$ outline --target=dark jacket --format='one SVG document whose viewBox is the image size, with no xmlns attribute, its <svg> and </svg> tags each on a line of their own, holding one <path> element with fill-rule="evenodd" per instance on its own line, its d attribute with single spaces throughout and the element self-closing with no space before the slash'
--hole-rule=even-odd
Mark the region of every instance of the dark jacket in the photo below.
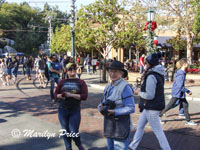
<svg viewBox="0 0 200 150">
<path fill-rule="evenodd" d="M 164 78 L 163 74 L 164 69 L 162 66 L 158 65 L 156 66 L 148 72 L 145 78 L 141 88 L 141 93 L 140 91 L 139 95 L 141 98 L 139 106 L 141 111 L 144 109 L 152 110 L 156 110 L 160 111 L 164 109 L 165 105 L 164 88 Z"/>
<path fill-rule="evenodd" d="M 183 70 L 179 69 L 179 71 L 178 69 L 174 76 L 174 80 L 172 88 L 172 97 L 180 98 L 182 99 L 186 97 L 185 95 L 185 91 L 186 93 L 190 93 L 190 92 L 186 87 L 185 89 L 185 84 L 186 74 Z"/>
</svg>

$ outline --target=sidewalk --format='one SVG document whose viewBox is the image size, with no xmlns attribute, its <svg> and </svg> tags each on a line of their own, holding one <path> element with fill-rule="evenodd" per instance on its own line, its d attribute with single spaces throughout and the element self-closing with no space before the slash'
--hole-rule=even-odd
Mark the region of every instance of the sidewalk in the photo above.
<svg viewBox="0 0 200 150">
<path fill-rule="evenodd" d="M 192 78 L 197 79 L 195 83 L 186 83 L 186 88 L 187 88 L 192 91 L 193 94 L 190 96 L 191 95 L 187 95 L 187 100 L 192 101 L 199 101 L 200 103 L 200 74 L 195 74 L 193 75 L 188 75 L 187 77 L 188 79 L 194 77 Z M 87 81 L 88 85 L 92 87 L 104 90 L 104 89 L 107 84 L 108 83 L 100 83 L 100 73 L 96 74 L 88 75 L 84 72 L 81 77 L 83 79 L 86 81 Z M 171 94 L 172 82 L 166 82 L 165 85 L 165 93 L 166 99 L 170 99 L 171 98 Z M 141 76 L 137 73 L 132 72 L 130 73 L 129 74 L 129 78 L 128 82 L 133 85 L 136 86 L 136 78 Z"/>
<path fill-rule="evenodd" d="M 0 87 L 1 96 L 0 97 L 0 140 L 2 141 L 0 144 L 0 150 L 64 150 L 64 143 L 62 139 L 58 137 L 60 126 L 57 115 L 57 104 L 51 105 L 49 97 L 49 89 L 37 89 L 38 81 L 33 84 L 34 80 L 28 81 L 22 78 L 24 76 L 19 76 L 20 79 L 17 87 L 13 85 L 12 86 Z M 89 86 L 89 96 L 87 101 L 82 102 L 82 109 L 81 113 L 82 117 L 80 128 L 80 132 L 83 145 L 86 147 L 86 150 L 106 150 L 106 140 L 103 136 L 103 117 L 97 110 L 97 106 L 100 102 L 105 84 L 99 84 L 99 75 L 86 75 L 85 72 L 82 76 Z M 171 146 L 172 150 L 200 150 L 200 125 L 196 126 L 186 126 L 184 120 L 177 117 L 178 107 L 168 112 L 166 118 L 164 118 L 166 123 L 163 128 Z M 139 146 L 138 150 L 155 150 L 160 149 L 158 142 L 149 125 L 147 124 L 143 138 Z M 22 133 L 26 129 L 31 129 L 39 132 L 43 132 L 47 130 L 51 133 L 56 133 L 57 137 L 52 137 L 48 141 L 46 137 L 34 138 L 29 137 L 13 138 L 11 135 L 11 130 L 18 128 Z M 200 123 L 200 111 L 199 113 L 200 103 L 197 101 L 190 101 L 190 109 L 191 117 L 195 122 Z M 136 106 L 136 112 L 131 115 L 135 129 L 140 115 L 137 104 L 138 103 L 137 98 L 135 98 Z M 135 131 L 135 130 L 131 134 L 132 137 Z M 78 150 L 77 149 L 74 145 L 74 150 Z"/>
</svg>

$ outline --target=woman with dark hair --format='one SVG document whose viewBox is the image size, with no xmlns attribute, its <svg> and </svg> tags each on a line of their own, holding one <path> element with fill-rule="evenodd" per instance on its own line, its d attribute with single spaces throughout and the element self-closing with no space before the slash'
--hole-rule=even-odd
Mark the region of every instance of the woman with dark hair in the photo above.
<svg viewBox="0 0 200 150">
<path fill-rule="evenodd" d="M 45 80 L 44 82 L 45 75 L 45 71 L 46 63 L 44 58 L 41 54 L 39 57 L 38 64 L 38 71 L 39 75 L 38 73 L 39 84 L 40 82 L 39 88 L 45 88 Z"/>
<path fill-rule="evenodd" d="M 80 105 L 82 100 L 86 100 L 88 96 L 88 89 L 86 84 L 83 80 L 79 79 L 76 78 L 76 66 L 74 63 L 70 63 L 66 66 L 68 78 L 60 81 L 57 87 L 54 96 L 55 94 L 55 99 L 59 100 L 58 116 L 61 126 L 64 131 L 64 133 L 77 135 L 73 137 L 71 137 L 63 133 L 63 137 L 66 148 L 66 150 L 72 150 L 72 145 L 72 143 L 71 145 L 72 138 L 79 150 L 85 150 L 82 145 L 81 142 L 79 134 L 79 129 L 81 118 L 81 112 L 80 114 L 81 109 Z"/>
<path fill-rule="evenodd" d="M 169 150 L 171 149 L 161 126 L 159 116 L 160 111 L 161 111 L 165 108 L 164 87 L 164 69 L 162 65 L 159 65 L 159 56 L 155 53 L 154 53 L 152 54 L 146 58 L 147 69 L 144 74 L 142 80 L 143 78 L 143 82 L 141 88 L 141 92 L 137 89 L 134 90 L 134 94 L 140 96 L 140 105 L 139 103 L 140 112 L 142 112 L 137 125 L 137 129 L 132 142 L 130 143 L 129 147 L 131 150 L 135 150 L 139 144 L 142 139 L 144 133 L 144 129 L 148 121 L 152 129 L 158 140 L 162 150 Z"/>
</svg>

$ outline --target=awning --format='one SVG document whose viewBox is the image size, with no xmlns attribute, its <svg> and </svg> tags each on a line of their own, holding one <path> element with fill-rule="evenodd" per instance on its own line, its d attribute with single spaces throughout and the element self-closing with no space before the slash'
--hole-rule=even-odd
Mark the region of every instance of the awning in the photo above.
<svg viewBox="0 0 200 150">
<path fill-rule="evenodd" d="M 18 52 L 17 55 L 18 56 L 24 56 L 24 53 L 22 53 Z"/>
</svg>

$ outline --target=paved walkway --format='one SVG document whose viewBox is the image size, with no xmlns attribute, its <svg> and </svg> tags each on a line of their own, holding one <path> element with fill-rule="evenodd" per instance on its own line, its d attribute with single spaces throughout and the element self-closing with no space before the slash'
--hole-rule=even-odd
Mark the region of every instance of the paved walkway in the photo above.
<svg viewBox="0 0 200 150">
<path fill-rule="evenodd" d="M 194 78 L 195 83 L 186 82 L 186 87 L 194 93 L 190 96 L 191 95 L 187 95 L 187 100 L 198 101 L 200 101 L 200 74 L 195 74 L 193 75 L 187 75 L 188 81 L 190 78 Z M 100 73 L 96 74 L 88 75 L 84 72 L 84 73 L 81 77 L 85 80 L 91 85 L 89 86 L 95 87 L 103 90 L 107 83 L 100 83 L 101 78 L 100 77 Z M 136 86 L 136 78 L 141 76 L 138 74 L 140 73 L 130 72 L 129 74 L 129 78 L 128 82 L 133 85 Z M 166 98 L 170 99 L 171 98 L 171 94 L 172 82 L 166 82 L 165 85 L 165 94 Z"/>
<path fill-rule="evenodd" d="M 60 127 L 57 116 L 57 104 L 51 105 L 49 97 L 49 89 L 37 89 L 38 81 L 28 81 L 23 78 L 23 76 L 19 76 L 19 80 L 16 86 L 14 85 L 4 87 L 0 86 L 0 93 L 1 91 L 0 100 L 0 150 L 48 150 L 64 150 L 64 145 L 63 140 L 59 136 Z M 85 79 L 89 86 L 89 96 L 88 100 L 82 103 L 82 117 L 80 131 L 83 144 L 87 150 L 106 150 L 106 141 L 103 137 L 103 117 L 98 113 L 96 108 L 100 101 L 105 84 L 99 84 L 99 75 L 89 75 L 83 74 L 81 77 Z M 200 150 L 200 125 L 192 127 L 190 126 L 186 126 L 184 120 L 177 117 L 178 107 L 168 112 L 165 119 L 166 123 L 163 127 L 170 144 L 172 150 Z M 155 150 L 160 149 L 158 142 L 151 130 L 149 124 L 146 125 L 144 136 L 139 146 L 138 150 L 145 150 L 150 149 Z M 56 132 L 56 136 L 48 139 L 48 141 L 46 136 L 37 138 L 20 136 L 19 138 L 13 138 L 10 132 L 14 129 L 20 129 L 22 136 L 25 132 L 25 129 L 33 130 L 37 133 L 43 133 L 45 136 L 45 131 L 50 134 Z M 200 123 L 200 102 L 196 101 L 190 101 L 190 110 L 192 119 L 196 122 Z M 136 113 L 132 115 L 132 118 L 135 128 L 140 115 L 136 103 Z M 137 104 L 139 99 L 136 96 L 135 100 Z M 135 130 L 131 135 L 132 136 L 134 134 Z M 198 91 L 197 86 L 195 89 Z M 15 135 L 18 133 L 16 130 Z"/>
</svg>

